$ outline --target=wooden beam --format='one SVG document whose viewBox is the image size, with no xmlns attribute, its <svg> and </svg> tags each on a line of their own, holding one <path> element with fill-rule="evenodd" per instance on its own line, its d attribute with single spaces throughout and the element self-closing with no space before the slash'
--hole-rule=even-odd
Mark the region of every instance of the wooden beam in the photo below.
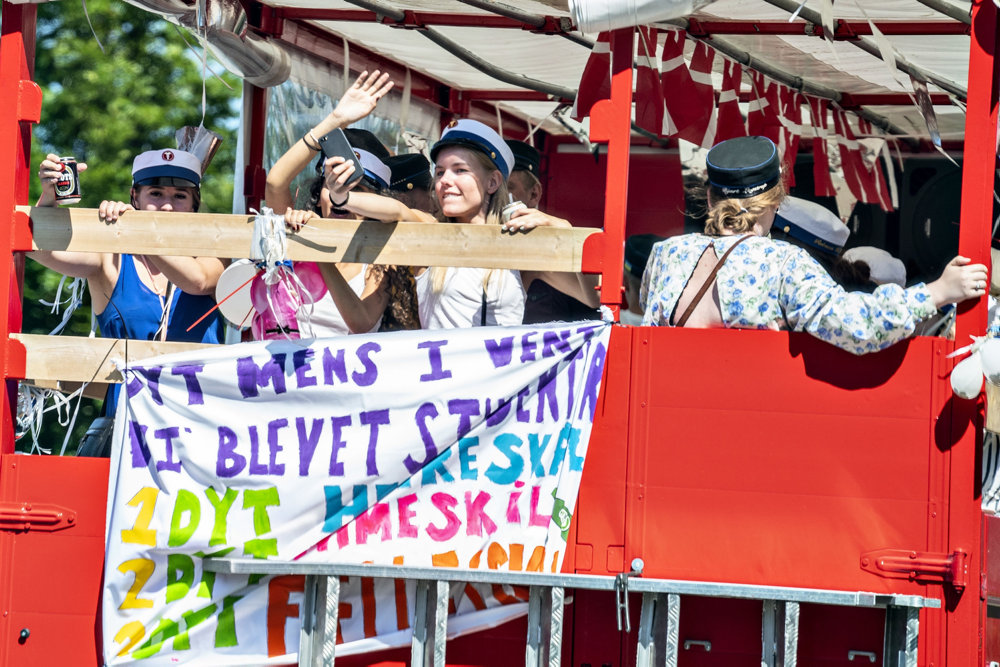
<svg viewBox="0 0 1000 667">
<path fill-rule="evenodd" d="M 10 337 L 21 342 L 27 351 L 25 374 L 33 383 L 45 386 L 52 381 L 113 383 L 122 381 L 122 376 L 117 367 L 118 363 L 130 364 L 159 355 L 213 347 L 206 344 L 115 339 L 13 333 Z"/>
<path fill-rule="evenodd" d="M 414 266 L 446 266 L 580 272 L 584 239 L 601 230 L 590 228 L 538 228 L 527 234 L 504 234 L 499 226 L 489 225 L 402 223 L 325 219 L 312 222 L 299 233 L 288 233 L 287 258 L 300 261 L 345 262 Z M 96 209 L 17 206 L 18 210 L 30 216 L 32 227 L 32 247 L 37 250 L 91 252 L 129 252 L 133 254 L 205 256 L 243 258 L 249 256 L 253 230 L 253 216 L 244 215 L 133 211 L 126 212 L 115 225 L 100 222 Z"/>
</svg>

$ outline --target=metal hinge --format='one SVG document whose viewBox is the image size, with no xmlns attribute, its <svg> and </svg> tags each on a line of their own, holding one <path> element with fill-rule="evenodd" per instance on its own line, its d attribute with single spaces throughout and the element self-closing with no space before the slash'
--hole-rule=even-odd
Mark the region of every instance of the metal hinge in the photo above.
<svg viewBox="0 0 1000 667">
<path fill-rule="evenodd" d="M 957 589 L 965 589 L 968 578 L 967 553 L 960 549 L 947 553 L 920 552 L 901 549 L 881 549 L 862 554 L 860 561 L 861 568 L 876 575 L 888 578 L 901 578 L 928 583 L 948 583 Z"/>
<path fill-rule="evenodd" d="M 76 521 L 77 513 L 67 508 L 56 505 L 24 502 L 0 503 L 0 530 L 6 531 L 21 532 L 33 530 L 47 532 L 53 532 L 73 527 Z"/>
</svg>

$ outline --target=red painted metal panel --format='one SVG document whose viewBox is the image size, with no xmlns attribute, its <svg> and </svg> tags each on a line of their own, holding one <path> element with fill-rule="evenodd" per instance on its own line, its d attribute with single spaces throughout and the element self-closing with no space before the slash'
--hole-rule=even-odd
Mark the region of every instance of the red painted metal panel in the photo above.
<svg viewBox="0 0 1000 667">
<path fill-rule="evenodd" d="M 860 570 L 860 554 L 878 548 L 929 550 L 927 533 L 929 461 L 936 417 L 931 400 L 942 342 L 921 338 L 874 356 L 857 358 L 804 335 L 758 331 L 637 329 L 633 356 L 626 558 L 643 557 L 647 576 L 808 587 L 922 593 L 924 588 L 906 581 L 880 578 Z"/>
<path fill-rule="evenodd" d="M 53 532 L 0 530 L 0 602 L 3 612 L 0 622 L 0 666 L 20 667 L 26 665 L 71 665 L 84 667 L 99 664 L 97 626 L 104 556 L 108 463 L 106 459 L 6 455 L 0 458 L 0 503 L 37 503 L 56 504 L 74 511 L 75 519 L 68 529 Z M 24 641 L 18 641 L 22 630 L 30 633 Z"/>
<path fill-rule="evenodd" d="M 761 663 L 761 636 L 762 602 L 753 600 L 702 598 L 697 597 L 681 596 L 678 659 L 678 667 L 759 667 Z"/>
</svg>

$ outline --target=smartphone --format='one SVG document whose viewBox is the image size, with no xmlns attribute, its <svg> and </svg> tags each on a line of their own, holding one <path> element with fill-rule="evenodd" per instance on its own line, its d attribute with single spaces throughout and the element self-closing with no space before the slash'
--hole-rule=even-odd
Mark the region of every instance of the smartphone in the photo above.
<svg viewBox="0 0 1000 667">
<path fill-rule="evenodd" d="M 359 158 L 350 144 L 343 130 L 338 128 L 318 140 L 323 156 L 327 159 L 335 156 L 339 156 L 354 163 L 355 171 L 351 176 L 347 183 L 351 185 L 364 177 L 364 171 Z"/>
</svg>

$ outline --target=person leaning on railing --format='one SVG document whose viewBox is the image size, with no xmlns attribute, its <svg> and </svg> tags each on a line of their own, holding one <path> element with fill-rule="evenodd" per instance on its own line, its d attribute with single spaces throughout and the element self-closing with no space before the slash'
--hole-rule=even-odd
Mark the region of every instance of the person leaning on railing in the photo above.
<svg viewBox="0 0 1000 667">
<path fill-rule="evenodd" d="M 674 237 L 655 245 L 644 276 L 641 294 L 645 325 L 801 330 L 857 355 L 880 350 L 912 334 L 918 322 L 935 314 L 941 306 L 986 295 L 987 267 L 956 256 L 936 281 L 904 288 L 894 284 L 881 285 L 870 294 L 844 291 L 806 250 L 766 237 L 785 194 L 777 148 L 768 138 L 753 136 L 727 140 L 712 148 L 707 157 L 709 208 L 705 232 Z"/>
<path fill-rule="evenodd" d="M 215 286 L 225 267 L 224 261 L 215 257 L 161 256 L 108 252 L 34 251 L 27 256 L 64 275 L 87 278 L 92 308 L 102 336 L 112 338 L 219 343 L 224 339 L 222 321 L 216 311 L 194 324 L 215 307 Z M 167 212 L 197 212 L 200 205 L 201 159 L 190 153 L 174 149 L 158 149 L 142 153 L 134 159 L 130 202 L 107 200 L 101 202 L 98 213 L 102 223 L 127 225 L 126 212 L 132 210 Z M 77 453 L 83 455 L 109 455 L 110 425 L 115 411 L 120 384 L 111 384 L 102 409 L 102 417 L 92 426 Z M 56 206 L 54 185 L 62 172 L 58 156 L 50 154 L 41 162 L 39 170 L 42 192 L 36 206 Z"/>
<path fill-rule="evenodd" d="M 439 210 L 439 222 L 462 224 L 501 225 L 510 233 L 527 232 L 536 227 L 550 226 L 568 228 L 570 223 L 532 208 L 517 210 L 507 224 L 501 222 L 501 212 L 509 200 L 506 182 L 515 161 L 510 149 L 494 130 L 477 121 L 465 119 L 452 124 L 432 148 L 431 156 L 435 163 L 434 188 Z M 420 323 L 424 329 L 459 328 L 490 325 L 520 325 L 523 318 L 526 288 L 535 280 L 542 280 L 571 296 L 596 307 L 595 277 L 576 273 L 459 267 L 415 267 Z M 346 183 L 355 169 L 351 163 L 335 157 L 328 161 L 327 185 L 332 197 L 343 198 L 345 208 L 363 217 L 386 222 L 426 221 L 426 212 L 415 211 L 396 200 L 364 193 L 354 194 Z"/>
<path fill-rule="evenodd" d="M 344 130 L 366 173 L 357 185 L 362 191 L 381 193 L 389 189 L 391 170 L 383 161 L 389 153 L 371 132 L 345 127 L 369 115 L 393 86 L 388 76 L 377 71 L 362 72 L 341 98 L 332 112 L 298 140 L 280 157 L 267 174 L 265 196 L 268 206 L 284 216 L 289 227 L 296 230 L 310 224 L 318 225 L 326 218 L 357 219 L 354 214 L 339 207 L 340 197 L 332 197 L 324 182 L 324 161 L 321 156 L 316 163 L 317 177 L 310 182 L 308 208 L 304 210 L 293 209 L 292 181 L 321 153 L 320 139 L 339 128 Z M 329 291 L 310 310 L 307 334 L 319 337 L 373 332 L 379 329 L 386 314 L 395 328 L 417 328 L 412 302 L 411 277 L 406 267 L 392 267 L 343 262 L 318 265 Z M 306 313 L 300 313 L 300 329 L 306 329 Z"/>
</svg>

